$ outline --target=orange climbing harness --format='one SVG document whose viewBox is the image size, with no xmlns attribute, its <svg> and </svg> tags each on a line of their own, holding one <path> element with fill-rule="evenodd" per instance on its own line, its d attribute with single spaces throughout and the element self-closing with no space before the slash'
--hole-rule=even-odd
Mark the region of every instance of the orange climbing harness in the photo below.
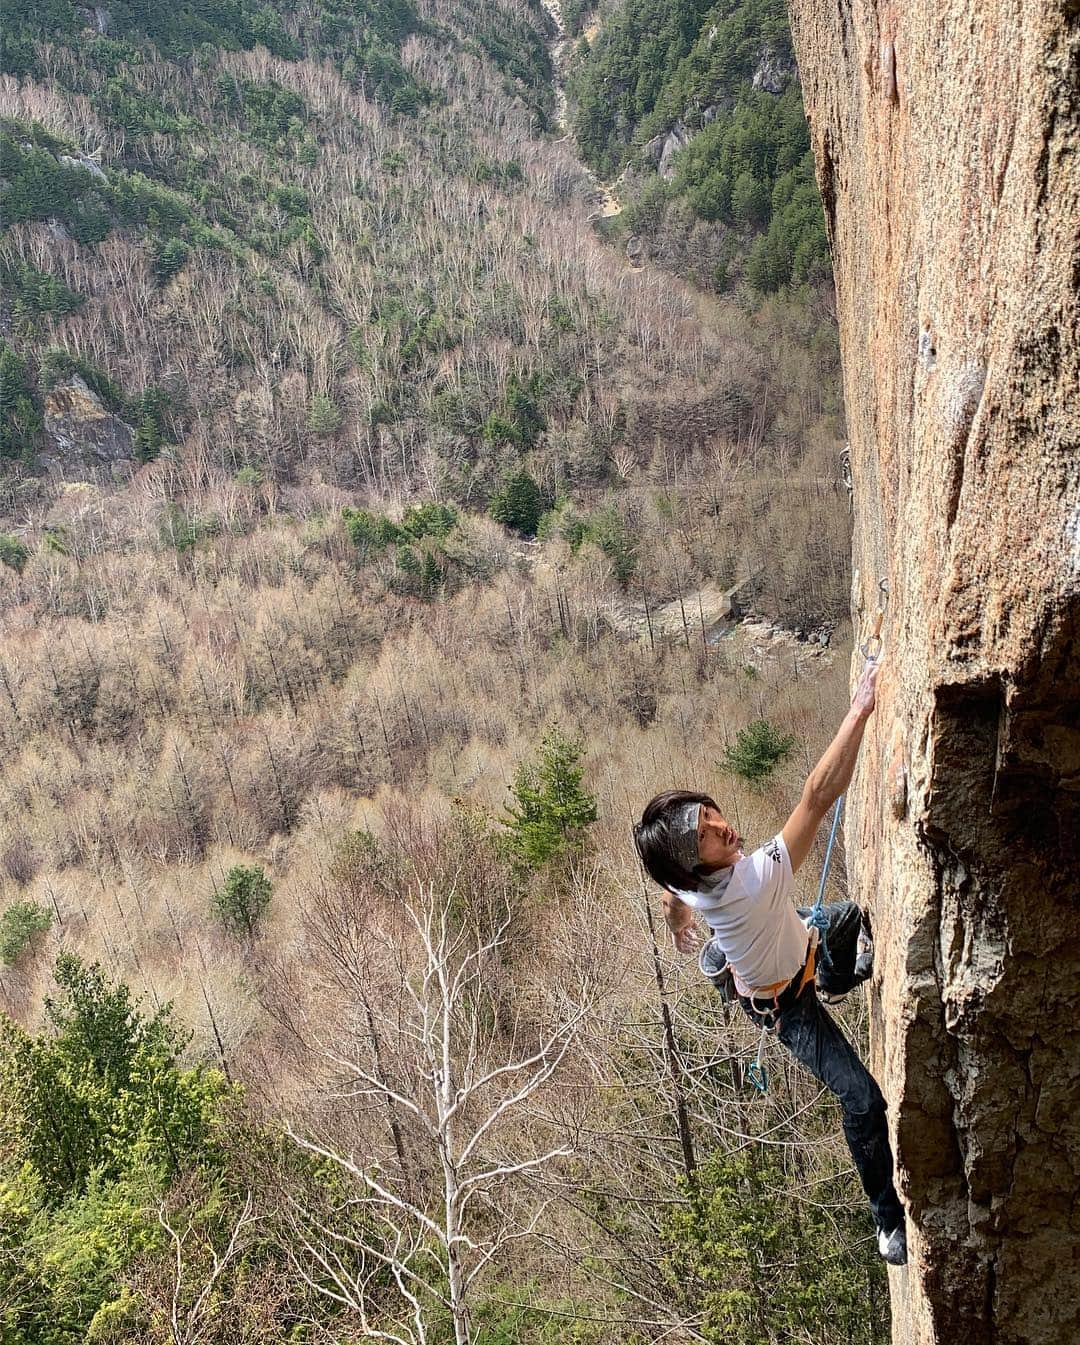
<svg viewBox="0 0 1080 1345">
<path fill-rule="evenodd" d="M 793 1000 L 799 998 L 806 986 L 814 978 L 816 946 L 811 944 L 797 987 L 794 979 L 769 986 L 754 989 L 748 997 L 752 1009 L 760 1015 L 772 1015 L 778 1020 L 780 1009 L 780 997 L 783 992 L 795 985 L 795 993 L 789 998 Z M 771 1004 L 766 1003 L 764 1007 L 757 1002 L 759 997 L 772 1000 Z"/>
</svg>

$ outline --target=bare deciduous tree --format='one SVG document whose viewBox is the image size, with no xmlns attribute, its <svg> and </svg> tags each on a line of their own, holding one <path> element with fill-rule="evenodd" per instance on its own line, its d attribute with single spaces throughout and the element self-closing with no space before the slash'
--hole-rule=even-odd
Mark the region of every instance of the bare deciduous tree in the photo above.
<svg viewBox="0 0 1080 1345">
<path fill-rule="evenodd" d="M 216 1246 L 203 1229 L 196 1228 L 194 1219 L 189 1212 L 182 1228 L 165 1200 L 159 1202 L 157 1213 L 159 1224 L 167 1236 L 172 1254 L 170 1283 L 162 1295 L 171 1345 L 194 1345 L 209 1339 L 218 1321 L 219 1297 L 223 1288 L 223 1277 L 242 1257 L 259 1216 L 255 1213 L 252 1195 L 249 1191 L 220 1248 Z"/>
<path fill-rule="evenodd" d="M 415 882 L 402 897 L 397 928 L 359 937 L 353 913 L 331 897 L 322 902 L 323 937 L 333 944 L 340 988 L 353 993 L 360 1010 L 351 1050 L 344 1052 L 322 1040 L 320 1053 L 341 1079 L 336 1098 L 386 1110 L 394 1137 L 393 1151 L 365 1162 L 335 1144 L 290 1127 L 296 1143 L 344 1173 L 349 1193 L 336 1212 L 349 1211 L 348 1228 L 296 1202 L 294 1216 L 306 1257 L 296 1263 L 309 1284 L 351 1308 L 374 1337 L 422 1345 L 431 1338 L 431 1313 L 441 1308 L 451 1316 L 457 1345 L 472 1340 L 469 1306 L 481 1275 L 514 1244 L 535 1234 L 549 1202 L 530 1197 L 518 1183 L 571 1156 L 572 1148 L 538 1104 L 566 1059 L 596 996 L 590 968 L 572 983 L 568 977 L 544 1002 L 503 994 L 506 969 L 500 963 L 511 937 L 513 917 L 508 900 L 479 911 L 458 883 Z M 379 1273 L 396 1287 L 401 1310 L 399 1325 L 380 1333 L 370 1326 L 370 1295 Z"/>
</svg>

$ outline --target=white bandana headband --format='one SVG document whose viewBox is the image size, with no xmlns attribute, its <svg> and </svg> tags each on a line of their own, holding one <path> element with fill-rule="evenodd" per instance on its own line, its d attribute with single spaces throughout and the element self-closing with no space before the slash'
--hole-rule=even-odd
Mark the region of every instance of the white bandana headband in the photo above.
<svg viewBox="0 0 1080 1345">
<path fill-rule="evenodd" d="M 672 853 L 675 859 L 688 874 L 693 874 L 699 862 L 699 828 L 701 809 L 701 803 L 688 803 L 678 807 L 673 816 L 670 831 Z"/>
</svg>

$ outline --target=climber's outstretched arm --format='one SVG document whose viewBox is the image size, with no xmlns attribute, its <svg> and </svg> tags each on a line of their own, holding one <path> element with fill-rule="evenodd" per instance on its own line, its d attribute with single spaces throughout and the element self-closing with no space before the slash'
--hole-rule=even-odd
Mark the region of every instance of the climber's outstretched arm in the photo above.
<svg viewBox="0 0 1080 1345">
<path fill-rule="evenodd" d="M 865 668 L 856 687 L 851 707 L 834 739 L 808 777 L 798 804 L 785 825 L 782 833 L 790 858 L 793 871 L 797 870 L 809 854 L 817 830 L 825 815 L 849 784 L 862 740 L 866 722 L 874 710 L 876 681 L 881 667 L 880 662 L 872 662 Z"/>
</svg>

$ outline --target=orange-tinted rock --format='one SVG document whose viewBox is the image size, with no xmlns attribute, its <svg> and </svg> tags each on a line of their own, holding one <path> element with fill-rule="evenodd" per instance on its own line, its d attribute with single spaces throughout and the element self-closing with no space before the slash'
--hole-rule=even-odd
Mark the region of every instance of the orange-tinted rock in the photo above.
<svg viewBox="0 0 1080 1345">
<path fill-rule="evenodd" d="M 854 491 L 855 617 L 865 630 L 876 608 L 879 577 L 891 585 L 878 709 L 852 796 L 846 840 L 856 893 L 872 903 L 878 964 L 872 1062 L 890 1101 L 902 1192 L 911 1210 L 911 1266 L 891 1273 L 896 1345 L 1061 1345 L 1080 1340 L 1080 329 L 1080 10 L 1074 1 L 932 0 L 909 4 L 791 0 L 792 27 L 834 257 Z"/>
</svg>

